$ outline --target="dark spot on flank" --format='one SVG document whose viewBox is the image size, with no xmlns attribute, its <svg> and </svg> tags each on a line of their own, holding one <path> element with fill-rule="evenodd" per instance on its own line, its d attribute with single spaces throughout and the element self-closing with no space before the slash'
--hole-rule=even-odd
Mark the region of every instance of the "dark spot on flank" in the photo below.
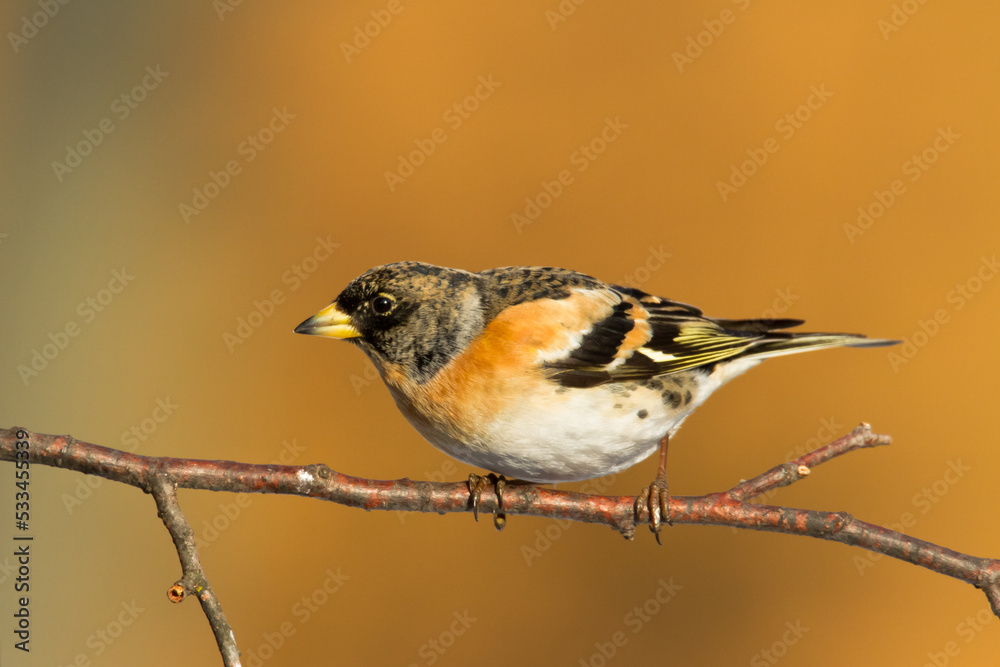
<svg viewBox="0 0 1000 667">
<path fill-rule="evenodd" d="M 623 407 L 622 404 L 618 403 L 616 404 L 614 404 L 613 408 L 617 409 L 621 409 Z"/>
<path fill-rule="evenodd" d="M 557 395 L 558 394 L 563 394 L 568 392 L 569 391 L 569 387 L 563 386 L 559 386 L 556 390 Z"/>
<path fill-rule="evenodd" d="M 648 380 L 644 383 L 646 387 L 655 391 L 662 391 L 664 387 L 662 380 L 655 379 Z"/>
<path fill-rule="evenodd" d="M 646 409 L 642 409 L 637 412 L 637 416 L 641 419 L 645 419 L 648 415 L 648 411 Z"/>
<path fill-rule="evenodd" d="M 684 404 L 686 405 L 691 403 L 692 401 L 692 394 L 690 390 L 686 390 L 684 394 Z"/>
<path fill-rule="evenodd" d="M 682 397 L 679 392 L 671 391 L 665 391 L 662 395 L 662 401 L 664 405 L 668 405 L 672 408 L 678 408 L 681 404 Z"/>
</svg>

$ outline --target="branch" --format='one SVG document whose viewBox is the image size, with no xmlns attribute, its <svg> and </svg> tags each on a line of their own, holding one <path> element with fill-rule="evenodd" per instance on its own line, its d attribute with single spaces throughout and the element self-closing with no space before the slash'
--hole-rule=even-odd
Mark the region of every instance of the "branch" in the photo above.
<svg viewBox="0 0 1000 667">
<path fill-rule="evenodd" d="M 234 634 L 217 598 L 203 571 L 195 544 L 193 531 L 178 503 L 175 488 L 168 475 L 160 473 L 150 474 L 148 490 L 155 499 L 159 515 L 170 533 L 181 562 L 183 575 L 168 591 L 168 597 L 172 602 L 179 603 L 189 594 L 196 594 L 214 633 L 225 667 L 234 667 L 241 664 Z"/>
<path fill-rule="evenodd" d="M 28 441 L 30 463 L 65 468 L 135 486 L 154 495 L 161 518 L 169 529 L 181 560 L 184 576 L 170 590 L 171 600 L 193 591 L 198 595 L 227 665 L 240 664 L 233 633 L 202 571 L 189 526 L 176 502 L 175 487 L 242 493 L 273 493 L 313 497 L 363 509 L 446 513 L 471 511 L 468 484 L 419 482 L 406 479 L 390 481 L 369 480 L 340 474 L 321 464 L 302 466 L 258 465 L 233 462 L 142 456 L 74 440 L 71 436 L 42 435 L 16 428 L 0 430 L 0 460 L 15 460 L 16 440 Z M 970 556 L 859 520 L 844 512 L 828 512 L 755 504 L 749 501 L 769 491 L 796 482 L 809 474 L 813 468 L 851 451 L 892 443 L 889 436 L 876 434 L 864 423 L 850 433 L 814 451 L 717 494 L 670 497 L 670 514 L 673 524 L 717 525 L 816 537 L 858 547 L 889 556 L 965 581 L 984 591 L 995 615 L 1000 616 L 1000 560 Z M 636 526 L 632 496 L 601 496 L 554 490 L 526 484 L 509 484 L 504 494 L 502 510 L 504 514 L 549 517 L 611 526 L 631 540 Z M 483 494 L 478 508 L 483 512 L 499 511 L 495 494 Z M 640 523 L 649 523 L 648 513 L 639 518 Z"/>
</svg>

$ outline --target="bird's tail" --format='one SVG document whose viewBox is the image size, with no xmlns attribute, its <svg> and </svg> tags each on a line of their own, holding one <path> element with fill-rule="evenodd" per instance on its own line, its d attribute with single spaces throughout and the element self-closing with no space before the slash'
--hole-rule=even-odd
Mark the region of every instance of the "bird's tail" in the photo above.
<svg viewBox="0 0 1000 667">
<path fill-rule="evenodd" d="M 744 334 L 756 334 L 762 336 L 750 345 L 739 356 L 744 358 L 751 357 L 761 359 L 814 350 L 837 347 L 879 347 L 899 344 L 900 340 L 878 339 L 871 339 L 860 334 L 838 333 L 792 333 L 779 330 L 801 325 L 805 321 L 790 319 L 773 319 L 769 320 L 755 319 L 753 320 L 715 320 L 724 328 Z"/>
</svg>

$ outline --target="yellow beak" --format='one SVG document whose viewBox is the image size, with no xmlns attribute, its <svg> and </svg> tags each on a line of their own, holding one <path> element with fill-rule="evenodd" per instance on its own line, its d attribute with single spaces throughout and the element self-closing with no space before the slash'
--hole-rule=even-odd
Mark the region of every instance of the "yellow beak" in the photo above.
<svg viewBox="0 0 1000 667">
<path fill-rule="evenodd" d="M 350 322 L 349 316 L 337 308 L 336 304 L 332 304 L 303 322 L 294 329 L 295 333 L 324 336 L 343 339 L 362 336 Z"/>
</svg>

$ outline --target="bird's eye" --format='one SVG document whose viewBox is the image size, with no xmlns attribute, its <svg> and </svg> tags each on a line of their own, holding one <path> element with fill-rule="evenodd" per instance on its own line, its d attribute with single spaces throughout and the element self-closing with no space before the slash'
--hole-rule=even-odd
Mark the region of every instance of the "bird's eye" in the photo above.
<svg viewBox="0 0 1000 667">
<path fill-rule="evenodd" d="M 392 309 L 394 305 L 394 300 L 387 296 L 379 295 L 371 300 L 371 305 L 373 310 L 376 314 L 383 315 L 388 314 Z"/>
</svg>

